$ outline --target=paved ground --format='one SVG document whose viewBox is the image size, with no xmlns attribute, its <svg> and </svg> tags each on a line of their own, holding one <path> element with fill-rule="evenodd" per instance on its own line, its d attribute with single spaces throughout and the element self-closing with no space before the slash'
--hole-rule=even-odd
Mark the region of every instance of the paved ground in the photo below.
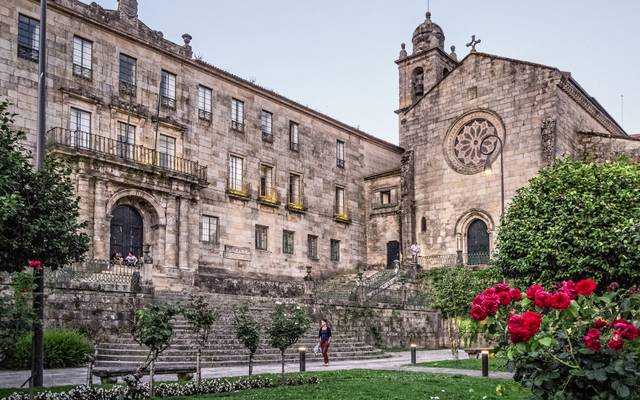
<svg viewBox="0 0 640 400">
<path fill-rule="evenodd" d="M 307 371 L 345 370 L 354 369 L 380 369 L 453 374 L 472 376 L 480 376 L 480 371 L 462 370 L 443 368 L 413 367 L 408 365 L 410 361 L 410 352 L 387 353 L 391 356 L 383 359 L 344 361 L 336 362 L 327 367 L 323 366 L 320 358 L 310 355 L 307 360 Z M 44 377 L 44 386 L 72 385 L 83 384 L 87 382 L 87 368 L 74 368 L 72 369 L 57 369 L 45 370 Z M 6 388 L 11 387 L 18 387 L 30 376 L 30 371 L 0 371 L 0 387 Z M 203 377 L 226 377 L 247 375 L 248 367 L 212 368 L 203 369 Z M 430 351 L 418 351 L 417 362 L 437 361 L 451 359 L 451 354 L 449 350 L 434 350 Z M 254 374 L 280 372 L 281 364 L 254 365 Z M 299 363 L 287 363 L 285 367 L 287 372 L 298 371 Z M 511 377 L 511 373 L 499 372 L 493 372 L 490 377 Z M 157 377 L 157 380 L 176 380 L 176 375 L 162 375 Z M 94 383 L 99 383 L 99 379 L 94 376 Z M 465 357 L 464 352 L 460 356 Z"/>
</svg>

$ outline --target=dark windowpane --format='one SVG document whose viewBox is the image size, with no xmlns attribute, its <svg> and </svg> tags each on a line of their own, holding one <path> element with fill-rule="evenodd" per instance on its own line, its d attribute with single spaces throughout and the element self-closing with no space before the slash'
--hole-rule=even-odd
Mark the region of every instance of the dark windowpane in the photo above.
<svg viewBox="0 0 640 400">
<path fill-rule="evenodd" d="M 37 62 L 39 57 L 40 32 L 39 27 L 39 21 L 35 19 L 20 14 L 18 24 L 18 57 Z"/>
</svg>

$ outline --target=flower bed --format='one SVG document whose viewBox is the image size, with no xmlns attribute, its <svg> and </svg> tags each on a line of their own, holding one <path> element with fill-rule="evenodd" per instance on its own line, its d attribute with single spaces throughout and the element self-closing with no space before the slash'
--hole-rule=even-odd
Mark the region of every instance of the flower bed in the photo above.
<svg viewBox="0 0 640 400">
<path fill-rule="evenodd" d="M 234 380 L 228 379 L 204 379 L 199 385 L 194 382 L 186 383 L 158 383 L 155 388 L 155 397 L 170 397 L 200 395 L 235 392 L 252 389 L 267 388 L 282 386 L 294 386 L 316 384 L 320 382 L 319 378 L 312 376 L 289 376 L 283 379 L 275 379 L 264 376 L 257 376 L 253 377 L 245 377 Z M 55 392 L 45 391 L 32 395 L 28 393 L 15 393 L 2 399 L 3 400 L 117 400 L 125 398 L 144 399 L 149 398 L 149 384 L 143 384 L 132 391 L 126 386 L 116 386 L 107 389 L 99 387 L 78 386 L 65 392 Z"/>
<path fill-rule="evenodd" d="M 595 295 L 596 283 L 587 279 L 578 282 L 566 281 L 547 290 L 538 284 L 529 287 L 524 298 L 520 290 L 503 283 L 497 284 L 474 297 L 471 308 L 471 317 L 478 321 L 485 331 L 499 341 L 515 371 L 515 380 L 531 389 L 534 399 L 637 399 L 640 392 L 640 332 L 638 325 L 640 317 L 640 295 L 638 289 L 622 290 L 615 284 L 610 285 L 608 291 L 602 295 Z"/>
</svg>

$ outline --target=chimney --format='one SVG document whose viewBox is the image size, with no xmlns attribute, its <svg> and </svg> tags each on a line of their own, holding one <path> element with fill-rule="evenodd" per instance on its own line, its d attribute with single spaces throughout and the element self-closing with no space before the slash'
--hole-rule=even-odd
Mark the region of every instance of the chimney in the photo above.
<svg viewBox="0 0 640 400">
<path fill-rule="evenodd" d="M 130 22 L 136 22 L 138 18 L 138 0 L 118 0 L 118 10 L 120 19 Z"/>
</svg>

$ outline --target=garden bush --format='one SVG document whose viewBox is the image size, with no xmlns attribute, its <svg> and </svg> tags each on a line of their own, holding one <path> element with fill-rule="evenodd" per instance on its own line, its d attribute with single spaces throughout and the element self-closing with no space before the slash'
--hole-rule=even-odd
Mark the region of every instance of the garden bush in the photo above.
<svg viewBox="0 0 640 400">
<path fill-rule="evenodd" d="M 640 282 L 640 251 L 640 169 L 640 165 L 624 159 L 600 164 L 565 159 L 541 171 L 539 175 L 530 180 L 528 186 L 518 190 L 504 216 L 498 233 L 495 263 L 507 277 L 514 278 L 526 285 L 534 283 L 549 284 L 569 279 L 579 280 L 589 277 L 598 281 L 604 286 L 615 281 L 626 287 Z"/>
<path fill-rule="evenodd" d="M 512 364 L 515 374 L 514 379 L 531 390 L 533 399 L 549 400 L 614 399 L 640 399 L 640 292 L 637 287 L 627 290 L 619 289 L 619 284 L 611 284 L 604 295 L 595 295 L 596 283 L 588 278 L 577 283 L 566 281 L 546 288 L 536 284 L 529 287 L 524 295 L 518 288 L 512 288 L 505 284 L 497 284 L 474 297 L 471 307 L 471 316 L 480 322 L 486 331 L 502 343 L 503 350 Z"/>
<path fill-rule="evenodd" d="M 61 328 L 44 329 L 44 368 L 59 368 L 80 367 L 84 362 L 85 356 L 91 352 L 91 346 L 89 341 L 86 336 L 77 330 Z M 31 366 L 31 334 L 22 337 L 17 343 L 15 347 L 15 351 L 10 361 L 9 365 L 16 369 L 29 369 Z"/>
</svg>

